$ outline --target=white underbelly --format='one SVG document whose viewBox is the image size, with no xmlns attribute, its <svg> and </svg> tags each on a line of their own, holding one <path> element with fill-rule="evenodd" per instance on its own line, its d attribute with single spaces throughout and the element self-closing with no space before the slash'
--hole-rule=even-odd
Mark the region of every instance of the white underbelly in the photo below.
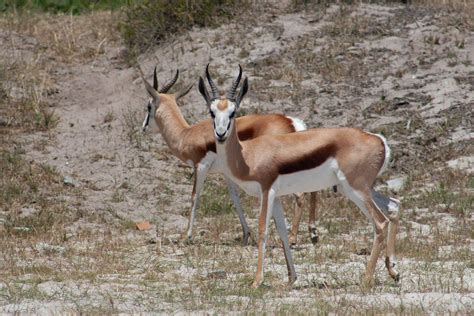
<svg viewBox="0 0 474 316">
<path fill-rule="evenodd" d="M 333 159 L 328 159 L 327 161 L 318 167 L 289 174 L 281 175 L 278 177 L 274 184 L 277 196 L 285 195 L 293 193 L 306 192 L 312 192 L 321 190 L 330 187 L 339 183 L 334 168 Z"/>
<path fill-rule="evenodd" d="M 261 187 L 259 183 L 255 181 L 243 181 L 239 179 L 232 176 L 233 177 L 230 177 L 233 182 L 237 184 L 240 188 L 246 192 L 246 194 L 257 197 L 259 197 L 261 193 Z"/>
</svg>

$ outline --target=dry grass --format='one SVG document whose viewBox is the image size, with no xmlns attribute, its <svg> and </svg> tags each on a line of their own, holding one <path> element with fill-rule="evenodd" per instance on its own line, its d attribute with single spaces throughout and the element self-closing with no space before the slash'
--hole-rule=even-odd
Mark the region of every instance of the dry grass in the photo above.
<svg viewBox="0 0 474 316">
<path fill-rule="evenodd" d="M 115 45 L 119 38 L 115 29 L 115 14 L 108 12 L 94 12 L 83 16 L 61 15 L 51 15 L 43 13 L 21 12 L 16 12 L 3 13 L 0 22 L 0 29 L 4 30 L 2 34 L 2 45 L 4 49 L 0 57 L 0 76 L 2 80 L 0 91 L 4 96 L 0 100 L 2 107 L 0 111 L 4 121 L 2 125 L 22 131 L 47 130 L 55 127 L 59 120 L 54 109 L 55 105 L 44 100 L 58 92 L 55 84 L 55 80 L 61 80 L 56 74 L 55 63 L 90 62 L 102 55 L 106 45 Z"/>
<path fill-rule="evenodd" d="M 117 13 L 105 11 L 93 12 L 79 16 L 67 15 L 52 15 L 44 13 L 21 12 L 5 13 L 0 21 L 0 27 L 8 30 L 14 34 L 19 34 L 30 37 L 34 44 L 41 53 L 40 55 L 46 55 L 49 62 L 67 62 L 92 60 L 104 53 L 105 46 L 115 44 L 119 39 L 119 35 L 116 29 L 116 25 Z"/>
</svg>

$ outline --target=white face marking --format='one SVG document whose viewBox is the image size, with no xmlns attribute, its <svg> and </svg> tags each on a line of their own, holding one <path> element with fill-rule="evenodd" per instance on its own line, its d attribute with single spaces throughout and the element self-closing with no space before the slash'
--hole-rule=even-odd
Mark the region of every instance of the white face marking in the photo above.
<svg viewBox="0 0 474 316">
<path fill-rule="evenodd" d="M 149 99 L 146 106 L 146 115 L 144 120 L 142 124 L 142 131 L 144 132 L 150 128 L 156 126 L 155 121 L 155 116 L 157 107 L 154 102 L 153 98 L 149 98 Z"/>
<path fill-rule="evenodd" d="M 236 108 L 234 103 L 228 100 L 227 101 L 227 108 L 220 110 L 218 106 L 222 100 L 214 100 L 210 106 L 210 110 L 213 121 L 214 131 L 216 139 L 219 143 L 223 143 L 229 135 L 232 128 L 232 124 L 234 123 L 235 116 L 235 112 Z"/>
</svg>

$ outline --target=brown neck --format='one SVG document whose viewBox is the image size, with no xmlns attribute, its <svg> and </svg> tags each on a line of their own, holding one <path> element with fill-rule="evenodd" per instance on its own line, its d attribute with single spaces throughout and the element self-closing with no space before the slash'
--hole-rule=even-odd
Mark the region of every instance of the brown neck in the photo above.
<svg viewBox="0 0 474 316">
<path fill-rule="evenodd" d="M 164 95 L 160 95 L 161 101 L 155 115 L 155 120 L 165 141 L 174 154 L 181 159 L 183 159 L 180 147 L 182 140 L 182 132 L 188 128 L 189 128 L 189 124 L 185 120 L 174 99 L 170 96 Z"/>
<path fill-rule="evenodd" d="M 217 151 L 218 155 L 225 155 L 225 162 L 233 175 L 238 178 L 241 178 L 241 175 L 249 175 L 249 168 L 244 159 L 242 152 L 243 147 L 238 137 L 236 129 L 236 121 L 234 120 L 232 127 L 231 132 L 226 142 L 222 145 L 217 145 Z"/>
</svg>

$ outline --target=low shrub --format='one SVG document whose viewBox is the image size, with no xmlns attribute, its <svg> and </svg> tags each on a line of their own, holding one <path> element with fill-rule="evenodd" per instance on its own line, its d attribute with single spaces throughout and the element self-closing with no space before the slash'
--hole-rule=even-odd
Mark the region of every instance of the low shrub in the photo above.
<svg viewBox="0 0 474 316">
<path fill-rule="evenodd" d="M 132 2 L 123 9 L 123 18 L 120 24 L 121 33 L 126 45 L 132 54 L 140 53 L 144 51 L 149 47 L 158 43 L 171 34 L 189 29 L 194 26 L 213 26 L 228 20 L 238 13 L 244 6 L 242 5 L 243 1 L 229 0 L 178 0 L 174 1 L 166 0 L 158 0 L 152 1 L 147 0 Z"/>
</svg>

